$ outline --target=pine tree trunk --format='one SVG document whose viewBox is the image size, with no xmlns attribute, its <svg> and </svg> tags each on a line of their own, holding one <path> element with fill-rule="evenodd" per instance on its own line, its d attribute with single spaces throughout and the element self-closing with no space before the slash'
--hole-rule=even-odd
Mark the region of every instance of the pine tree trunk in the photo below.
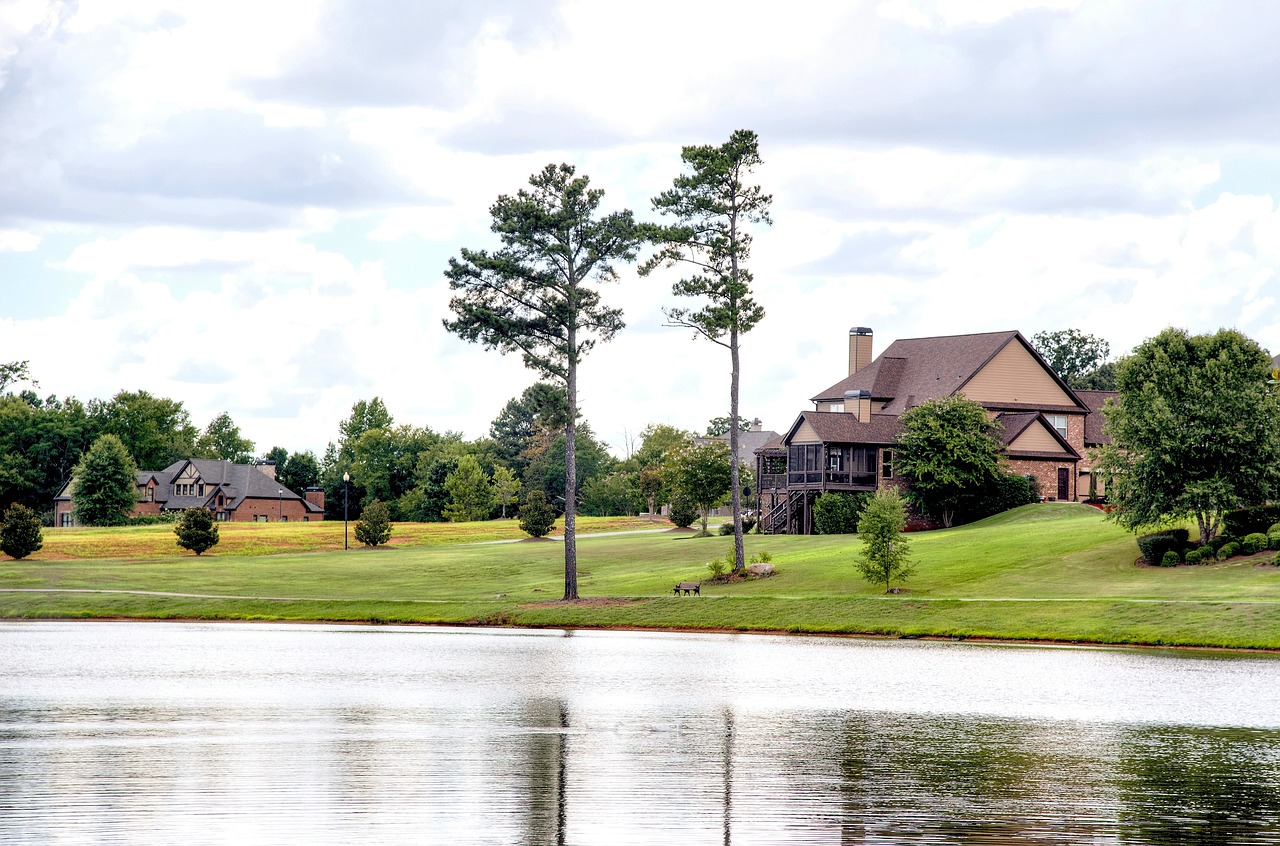
<svg viewBox="0 0 1280 846">
<path fill-rule="evenodd" d="M 730 418 L 730 433 L 729 446 L 731 470 L 731 503 L 734 532 L 734 556 L 733 573 L 739 573 L 745 568 L 745 558 L 741 508 L 740 468 L 737 460 L 739 448 L 740 432 L 738 424 L 739 414 L 739 372 L 740 368 L 737 325 L 730 329 L 731 379 Z"/>
<path fill-rule="evenodd" d="M 568 417 L 565 428 L 566 443 L 565 506 L 564 542 L 565 546 L 565 590 L 563 600 L 578 600 L 576 545 L 576 419 L 577 415 L 576 392 L 576 330 L 575 321 L 571 319 L 567 332 L 568 356 L 566 375 L 567 413 Z M 577 294 L 572 283 L 569 289 L 570 297 Z M 575 303 L 570 303 L 570 313 L 574 314 Z"/>
</svg>

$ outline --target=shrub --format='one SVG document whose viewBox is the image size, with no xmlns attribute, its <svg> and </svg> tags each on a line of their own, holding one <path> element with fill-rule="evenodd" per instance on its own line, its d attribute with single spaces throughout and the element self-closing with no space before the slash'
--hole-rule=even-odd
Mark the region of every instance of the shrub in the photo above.
<svg viewBox="0 0 1280 846">
<path fill-rule="evenodd" d="M 766 550 L 761 550 L 751 557 L 750 563 L 771 563 L 773 559 L 771 553 Z"/>
<path fill-rule="evenodd" d="M 1223 533 L 1240 537 L 1255 533 L 1268 533 L 1269 527 L 1280 522 L 1280 506 L 1258 506 L 1249 508 L 1244 508 L 1226 512 L 1223 516 Z"/>
<path fill-rule="evenodd" d="M 525 503 L 520 510 L 520 528 L 530 536 L 536 538 L 543 537 L 549 533 L 555 522 L 555 513 L 546 502 L 544 491 L 534 489 L 528 493 Z"/>
<path fill-rule="evenodd" d="M 814 526 L 819 534 L 850 534 L 856 532 L 859 514 L 867 501 L 867 494 L 831 492 L 823 494 L 817 498 L 813 507 Z"/>
<path fill-rule="evenodd" d="M 1215 553 L 1228 543 L 1237 542 L 1238 538 L 1229 534 L 1224 533 L 1215 537 L 1209 542 L 1209 546 L 1213 549 Z"/>
<path fill-rule="evenodd" d="M 1038 502 L 1040 497 L 1038 481 L 1033 476 L 1014 474 L 1001 474 L 993 482 L 988 485 L 983 495 L 974 506 L 971 515 L 974 519 L 979 519 L 1009 510 L 1024 505 Z"/>
<path fill-rule="evenodd" d="M 742 520 L 742 527 L 744 535 L 749 533 L 755 525 L 755 519 L 744 517 Z M 734 532 L 733 523 L 729 522 L 722 525 L 719 530 L 720 536 L 732 536 Z"/>
<path fill-rule="evenodd" d="M 198 556 L 219 542 L 219 532 L 213 514 L 205 508 L 188 508 L 181 513 L 181 518 L 174 527 L 174 532 L 177 537 L 176 543 L 179 547 L 193 551 Z"/>
<path fill-rule="evenodd" d="M 175 511 L 165 511 L 158 514 L 144 514 L 128 518 L 127 525 L 136 526 L 176 524 L 182 519 L 183 512 Z"/>
<path fill-rule="evenodd" d="M 728 571 L 729 566 L 726 560 L 722 558 L 715 558 L 706 565 L 712 577 L 721 577 Z"/>
<path fill-rule="evenodd" d="M 1185 555 L 1185 563 L 1188 565 L 1198 565 L 1202 563 L 1206 555 L 1212 556 L 1212 549 L 1197 547 L 1187 551 Z"/>
<path fill-rule="evenodd" d="M 1163 555 L 1159 566 L 1170 567 L 1174 567 L 1181 563 L 1178 552 L 1171 550 L 1167 550 Z"/>
<path fill-rule="evenodd" d="M 1280 533 L 1267 535 L 1268 541 L 1267 548 L 1271 550 L 1280 550 Z"/>
<path fill-rule="evenodd" d="M 1269 535 L 1280 535 L 1280 522 L 1278 522 L 1273 524 L 1268 528 L 1266 533 Z"/>
<path fill-rule="evenodd" d="M 1173 529 L 1139 536 L 1137 543 L 1144 559 L 1149 565 L 1160 565 L 1166 552 L 1171 550 L 1180 556 L 1182 551 L 1188 543 L 1189 533 L 1186 529 Z"/>
<path fill-rule="evenodd" d="M 15 503 L 6 510 L 0 523 L 0 551 L 13 558 L 19 560 L 42 548 L 42 531 L 39 517 L 30 509 L 20 504 Z"/>
<path fill-rule="evenodd" d="M 1245 537 L 1241 543 L 1241 547 L 1244 554 L 1254 554 L 1268 549 L 1268 539 L 1267 535 L 1260 533 L 1251 533 Z"/>
<path fill-rule="evenodd" d="M 688 528 L 698 517 L 697 509 L 690 501 L 682 497 L 677 497 L 670 503 L 669 518 L 674 525 L 680 528 Z"/>
<path fill-rule="evenodd" d="M 1241 548 L 1238 542 L 1232 541 L 1222 546 L 1217 552 L 1216 556 L 1218 561 L 1225 561 L 1241 553 Z"/>
<path fill-rule="evenodd" d="M 355 538 L 366 545 L 375 547 L 388 542 L 392 532 L 387 505 L 380 500 L 375 499 L 364 508 L 355 528 Z"/>
</svg>

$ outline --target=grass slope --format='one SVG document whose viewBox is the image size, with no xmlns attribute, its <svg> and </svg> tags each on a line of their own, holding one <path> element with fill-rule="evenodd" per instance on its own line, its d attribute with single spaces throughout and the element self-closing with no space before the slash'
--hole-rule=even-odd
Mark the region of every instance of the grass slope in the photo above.
<svg viewBox="0 0 1280 846">
<path fill-rule="evenodd" d="M 671 587 L 676 581 L 705 578 L 705 562 L 731 551 L 731 538 L 696 539 L 665 533 L 583 538 L 579 548 L 580 593 L 592 599 L 577 603 L 556 602 L 563 589 L 563 547 L 554 542 L 469 545 L 427 543 L 389 548 L 293 552 L 271 555 L 182 556 L 0 562 L 0 588 L 23 592 L 0 592 L 0 618 L 107 617 L 317 620 L 725 629 L 1280 648 L 1280 571 L 1243 561 L 1199 567 L 1137 568 L 1134 538 L 1085 505 L 1031 505 L 969 526 L 909 536 L 918 568 L 904 595 L 886 596 L 856 576 L 852 562 L 860 546 L 855 536 L 748 536 L 747 551 L 770 550 L 779 573 L 771 579 L 705 587 L 704 597 L 672 597 Z M 55 592 L 50 591 L 144 591 L 195 596 Z"/>
</svg>

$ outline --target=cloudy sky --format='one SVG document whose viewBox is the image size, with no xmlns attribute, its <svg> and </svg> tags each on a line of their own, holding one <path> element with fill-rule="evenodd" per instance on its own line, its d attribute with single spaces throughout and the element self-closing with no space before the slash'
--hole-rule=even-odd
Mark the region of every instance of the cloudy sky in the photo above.
<svg viewBox="0 0 1280 846">
<path fill-rule="evenodd" d="M 1154 0 L 905 0 L 779 3 L 654 0 L 641 4 L 538 0 L 220 0 L 216 2 L 0 0 L 0 362 L 26 359 L 43 392 L 86 399 L 139 389 L 184 401 L 198 427 L 225 409 L 258 446 L 322 451 L 355 400 L 381 395 L 398 421 L 481 436 L 502 406 L 535 378 L 519 364 L 444 333 L 449 293 L 441 272 L 459 249 L 493 247 L 487 208 L 549 162 L 569 161 L 606 192 L 605 204 L 651 218 L 649 201 L 680 172 L 680 145 L 723 142 L 737 127 L 757 130 L 765 162 L 757 179 L 774 196 L 774 226 L 757 231 L 752 266 L 767 318 L 745 339 L 742 411 L 782 430 L 814 393 L 843 377 L 849 326 L 872 326 L 878 351 L 897 337 L 1003 330 L 1080 329 L 1106 338 L 1118 354 L 1170 324 L 1201 332 L 1231 325 L 1280 352 L 1280 108 L 1280 4 Z M 585 361 L 581 392 L 585 416 L 617 452 L 651 421 L 698 429 L 727 410 L 728 355 L 662 323 L 674 277 L 640 279 L 630 270 L 605 298 L 624 309 L 628 329 Z"/>
</svg>

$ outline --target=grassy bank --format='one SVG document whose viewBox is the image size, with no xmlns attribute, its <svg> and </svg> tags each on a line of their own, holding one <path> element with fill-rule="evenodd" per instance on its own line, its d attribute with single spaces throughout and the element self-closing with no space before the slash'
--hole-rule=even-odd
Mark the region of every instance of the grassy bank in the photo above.
<svg viewBox="0 0 1280 846">
<path fill-rule="evenodd" d="M 679 580 L 706 578 L 705 562 L 731 550 L 731 538 L 695 539 L 668 533 L 584 538 L 579 548 L 582 603 L 562 603 L 562 546 L 552 541 L 494 545 L 410 545 L 374 550 L 287 552 L 279 554 L 12 561 L 0 559 L 0 588 L 23 591 L 0 593 L 0 616 L 11 618 L 102 617 L 317 620 L 753 630 L 1280 648 L 1280 571 L 1245 561 L 1173 569 L 1134 567 L 1137 550 L 1132 537 L 1086 506 L 1034 505 L 974 525 L 911 536 L 917 571 L 904 594 L 888 596 L 856 577 L 851 561 L 859 546 L 855 537 L 749 536 L 748 554 L 767 548 L 779 571 L 772 579 L 706 586 L 702 597 L 672 597 L 671 586 Z"/>
</svg>

